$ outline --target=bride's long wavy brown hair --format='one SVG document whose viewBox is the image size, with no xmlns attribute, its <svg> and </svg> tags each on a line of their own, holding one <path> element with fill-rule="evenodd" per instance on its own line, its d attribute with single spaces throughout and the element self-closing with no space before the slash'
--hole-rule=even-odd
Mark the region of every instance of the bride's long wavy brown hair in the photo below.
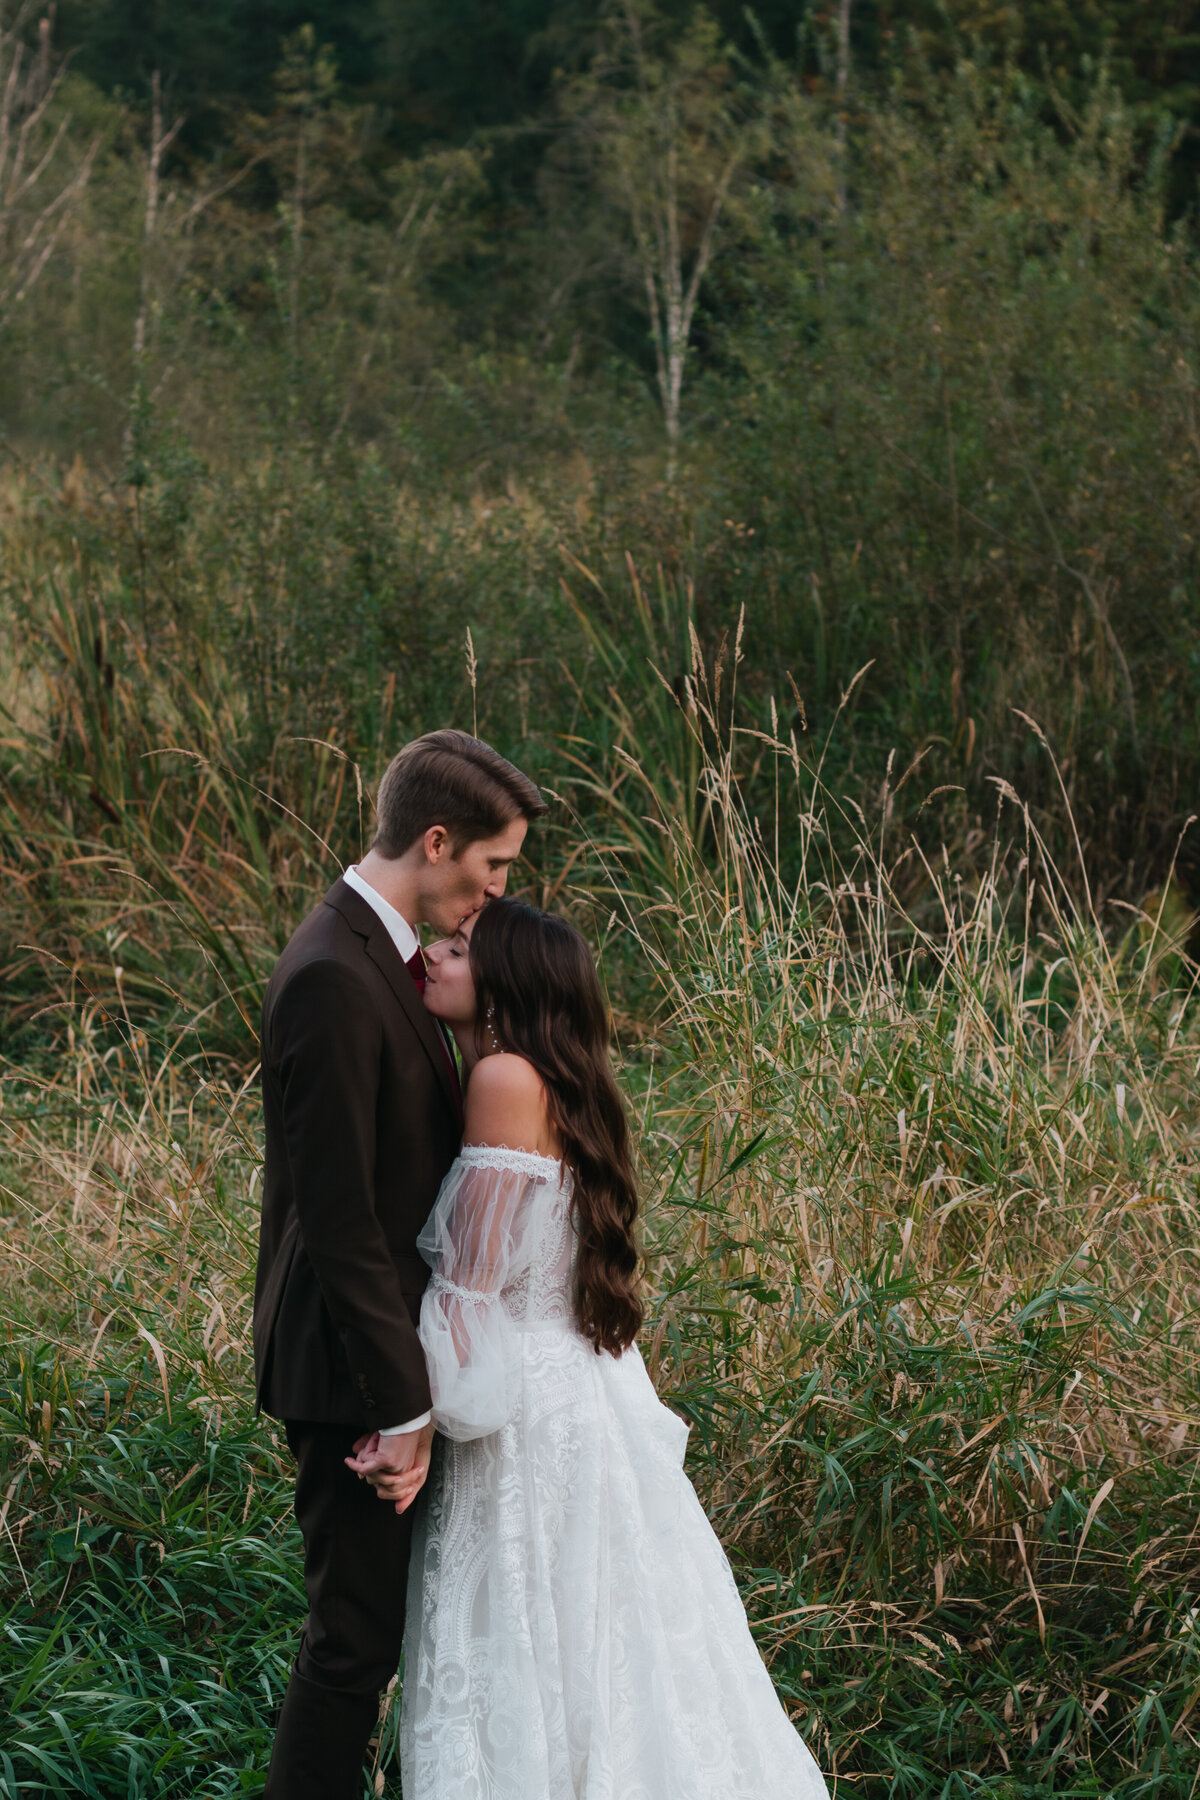
<svg viewBox="0 0 1200 1800">
<path fill-rule="evenodd" d="M 486 1017 L 501 1048 L 527 1058 L 544 1082 L 550 1119 L 562 1144 L 564 1160 L 573 1175 L 577 1244 L 575 1301 L 579 1327 L 597 1350 L 619 1355 L 635 1338 L 644 1316 L 637 1285 L 638 1261 L 634 1231 L 638 1205 L 627 1122 L 609 1058 L 609 1018 L 592 954 L 582 937 L 562 919 L 514 899 L 493 899 L 478 916 L 470 940 L 470 962 L 481 1020 Z"/>
</svg>

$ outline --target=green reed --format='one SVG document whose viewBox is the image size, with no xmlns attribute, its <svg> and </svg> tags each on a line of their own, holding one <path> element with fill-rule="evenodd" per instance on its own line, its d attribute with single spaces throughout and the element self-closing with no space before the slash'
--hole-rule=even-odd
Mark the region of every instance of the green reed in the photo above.
<svg viewBox="0 0 1200 1800">
<path fill-rule="evenodd" d="M 664 1394 L 693 1424 L 690 1467 L 731 1556 L 780 1693 L 830 1775 L 872 1794 L 1192 1795 L 1200 1702 L 1196 1300 L 1197 1034 L 1191 967 L 1156 913 L 1119 940 L 1101 930 L 1079 872 L 1058 869 L 1016 794 L 999 791 L 991 860 L 970 882 L 888 829 L 888 798 L 911 773 L 890 769 L 874 824 L 837 797 L 820 756 L 785 731 L 743 727 L 736 643 L 724 664 L 705 659 L 669 584 L 641 601 L 641 640 L 618 642 L 590 612 L 592 656 L 611 673 L 589 738 L 575 731 L 558 762 L 559 811 L 540 879 L 600 942 L 643 1165 L 649 1317 L 643 1349 Z M 80 743 L 109 744 L 119 819 L 72 833 L 61 814 L 47 867 L 49 768 L 27 743 L 8 789 L 5 846 L 31 944 L 39 921 L 78 946 L 73 966 L 41 959 L 35 1053 L 0 1068 L 4 1336 L 1 1793 L 143 1796 L 254 1792 L 302 1604 L 278 1431 L 249 1415 L 248 1313 L 260 1154 L 252 1040 L 235 1007 L 218 1054 L 203 1047 L 211 997 L 268 967 L 278 935 L 354 845 L 360 808 L 351 765 L 314 745 L 306 768 L 329 852 L 312 850 L 293 787 L 243 814 L 205 768 L 172 788 L 146 755 L 162 725 L 50 688 Z M 393 1708 L 380 1736 L 376 1791 L 394 1791 Z M 120 943 L 96 930 L 117 899 Z"/>
</svg>

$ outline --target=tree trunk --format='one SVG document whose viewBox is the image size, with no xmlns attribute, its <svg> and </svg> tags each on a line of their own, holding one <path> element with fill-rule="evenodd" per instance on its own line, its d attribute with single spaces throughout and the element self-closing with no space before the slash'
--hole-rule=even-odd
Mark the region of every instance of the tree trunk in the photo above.
<svg viewBox="0 0 1200 1800">
<path fill-rule="evenodd" d="M 850 71 L 850 33 L 852 0 L 839 0 L 837 32 L 837 55 L 835 83 L 837 115 L 835 131 L 837 147 L 836 206 L 839 219 L 844 216 L 846 205 L 847 94 Z"/>
<path fill-rule="evenodd" d="M 307 133 L 307 117 L 302 113 L 299 123 L 292 226 L 292 255 L 289 281 L 288 326 L 291 358 L 294 371 L 298 349 L 300 283 L 305 200 Z"/>
<path fill-rule="evenodd" d="M 165 153 L 184 123 L 182 114 L 166 131 L 163 126 L 161 74 L 155 69 L 151 89 L 151 124 L 143 234 L 143 251 L 139 287 L 139 301 L 135 324 L 133 348 L 135 367 L 139 372 L 145 355 L 148 317 L 152 302 L 154 246 L 159 208 L 162 163 Z"/>
</svg>

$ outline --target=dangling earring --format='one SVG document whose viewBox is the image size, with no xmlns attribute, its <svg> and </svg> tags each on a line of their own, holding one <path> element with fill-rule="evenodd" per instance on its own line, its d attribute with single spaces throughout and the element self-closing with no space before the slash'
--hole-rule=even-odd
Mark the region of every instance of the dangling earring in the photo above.
<svg viewBox="0 0 1200 1800">
<path fill-rule="evenodd" d="M 494 1004 L 488 1003 L 485 1015 L 485 1025 L 487 1034 L 489 1051 L 499 1051 L 500 1047 L 494 1026 Z"/>
</svg>

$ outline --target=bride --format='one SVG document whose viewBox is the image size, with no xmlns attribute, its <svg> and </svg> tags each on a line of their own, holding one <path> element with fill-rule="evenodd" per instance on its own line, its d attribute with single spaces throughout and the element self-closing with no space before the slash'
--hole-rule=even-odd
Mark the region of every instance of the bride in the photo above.
<svg viewBox="0 0 1200 1800">
<path fill-rule="evenodd" d="M 818 1767 L 779 1703 L 752 1638 L 728 1562 L 682 1469 L 687 1426 L 658 1401 L 634 1341 L 640 1323 L 634 1230 L 637 1203 L 624 1114 L 608 1060 L 608 1021 L 594 962 L 582 938 L 563 921 L 515 901 L 496 900 L 430 952 L 425 1004 L 456 1036 L 468 1076 L 464 1143 L 419 1242 L 433 1272 L 419 1321 L 441 1441 L 413 1542 L 400 1736 L 404 1800 L 826 1800 Z M 420 1481 L 414 1472 L 379 1487 L 403 1509 Z"/>
</svg>

